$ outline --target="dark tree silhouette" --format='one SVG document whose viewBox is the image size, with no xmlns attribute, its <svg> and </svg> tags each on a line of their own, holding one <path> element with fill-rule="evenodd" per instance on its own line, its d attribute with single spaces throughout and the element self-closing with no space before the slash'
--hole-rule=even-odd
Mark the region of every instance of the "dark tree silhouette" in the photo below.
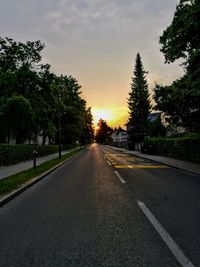
<svg viewBox="0 0 200 267">
<path fill-rule="evenodd" d="M 111 127 L 108 126 L 107 122 L 101 119 L 100 119 L 98 123 L 98 129 L 97 129 L 95 138 L 97 143 L 106 144 L 110 143 L 109 142 L 109 136 L 112 132 L 113 131 Z"/>
<path fill-rule="evenodd" d="M 130 139 L 134 139 L 134 136 L 142 134 L 146 132 L 148 125 L 148 115 L 150 111 L 150 104 L 149 99 L 148 86 L 146 78 L 146 73 L 144 70 L 140 55 L 139 52 L 136 57 L 135 66 L 134 73 L 133 71 L 134 76 L 132 78 L 131 88 L 131 92 L 129 94 L 128 104 L 129 110 L 129 119 L 128 123 L 129 127 L 129 131 Z"/>
<path fill-rule="evenodd" d="M 185 73 L 183 77 L 175 81 L 169 86 L 155 85 L 155 95 L 154 97 L 157 104 L 156 109 L 164 111 L 168 116 L 169 122 L 178 126 L 182 126 L 191 132 L 200 132 L 200 54 L 200 0 L 181 0 L 177 6 L 172 23 L 167 28 L 160 37 L 161 49 L 165 57 L 166 63 L 171 63 L 178 59 L 182 59 L 184 62 Z"/>
<path fill-rule="evenodd" d="M 44 46 L 40 41 L 32 42 L 28 41 L 25 43 L 17 42 L 12 39 L 6 38 L 0 38 L 0 130 L 0 142 L 7 142 L 11 136 L 16 139 L 19 144 L 27 138 L 29 139 L 41 135 L 43 138 L 44 145 L 47 137 L 53 142 L 58 142 L 58 117 L 61 117 L 62 129 L 62 144 L 71 144 L 79 141 L 90 142 L 93 134 L 91 109 L 87 109 L 86 102 L 81 96 L 80 86 L 74 77 L 65 75 L 57 76 L 50 71 L 50 65 L 46 65 L 42 64 L 41 52 Z"/>
</svg>

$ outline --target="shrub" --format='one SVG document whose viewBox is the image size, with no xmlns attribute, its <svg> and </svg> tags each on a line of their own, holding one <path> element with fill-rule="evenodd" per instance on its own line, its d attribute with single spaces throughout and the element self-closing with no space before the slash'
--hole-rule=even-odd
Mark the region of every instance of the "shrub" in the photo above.
<svg viewBox="0 0 200 267">
<path fill-rule="evenodd" d="M 152 148 L 152 153 L 155 154 L 159 155 L 166 156 L 178 159 L 200 163 L 200 137 L 195 135 L 193 136 L 188 136 L 176 138 L 152 138 L 151 142 Z"/>
<path fill-rule="evenodd" d="M 32 153 L 35 147 L 34 145 L 24 145 L 26 144 L 20 145 L 14 145 L 0 144 L 0 166 L 9 165 L 28 160 L 31 160 L 32 158 Z M 39 145 L 37 146 L 38 156 L 44 156 L 50 154 L 57 153 L 58 151 L 58 146 L 56 145 L 47 145 L 45 146 Z M 64 149 L 66 149 L 65 146 Z"/>
</svg>

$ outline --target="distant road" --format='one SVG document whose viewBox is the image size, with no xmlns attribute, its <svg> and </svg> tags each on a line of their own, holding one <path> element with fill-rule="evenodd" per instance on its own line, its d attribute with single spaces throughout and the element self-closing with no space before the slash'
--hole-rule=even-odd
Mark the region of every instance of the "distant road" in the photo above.
<svg viewBox="0 0 200 267">
<path fill-rule="evenodd" d="M 0 210 L 0 267 L 59 266 L 79 266 L 83 267 L 110 266 L 116 267 L 145 266 L 171 266 L 181 266 L 176 259 L 182 258 L 182 262 L 189 261 L 187 266 L 200 266 L 200 237 L 199 233 L 200 225 L 200 178 L 183 172 L 118 152 L 106 147 L 93 144 L 72 160 L 50 174 L 44 179 L 4 206 Z M 159 233 L 159 226 L 170 235 L 172 248 L 174 255 L 166 245 Z M 178 244 L 178 250 L 172 246 Z"/>
</svg>

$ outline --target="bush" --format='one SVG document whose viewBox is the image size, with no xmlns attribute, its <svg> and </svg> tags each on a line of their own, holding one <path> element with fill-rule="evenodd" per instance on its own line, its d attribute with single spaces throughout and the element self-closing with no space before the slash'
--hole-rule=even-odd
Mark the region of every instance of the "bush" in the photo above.
<svg viewBox="0 0 200 267">
<path fill-rule="evenodd" d="M 0 144 L 0 166 L 2 166 L 9 165 L 28 160 L 31 160 L 32 158 L 32 151 L 34 150 L 35 146 L 33 145 L 24 145 L 26 144 L 20 145 L 14 145 Z M 38 156 L 43 156 L 51 154 L 59 152 L 58 151 L 58 145 L 47 145 L 45 146 L 39 145 L 37 146 Z M 65 146 L 64 149 L 66 149 Z"/>
<path fill-rule="evenodd" d="M 194 136 L 196 135 L 192 136 L 175 138 L 152 138 L 151 142 L 152 148 L 152 154 L 166 156 L 174 158 L 193 162 L 198 163 L 200 163 L 200 136 Z"/>
</svg>

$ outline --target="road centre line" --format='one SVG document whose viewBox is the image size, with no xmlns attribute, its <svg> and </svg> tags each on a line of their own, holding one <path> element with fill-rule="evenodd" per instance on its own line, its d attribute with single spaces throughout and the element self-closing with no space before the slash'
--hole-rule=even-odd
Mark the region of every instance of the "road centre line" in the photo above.
<svg viewBox="0 0 200 267">
<path fill-rule="evenodd" d="M 194 267 L 194 266 L 184 253 L 171 237 L 168 233 L 159 222 L 147 207 L 142 201 L 137 200 L 137 203 L 140 208 L 145 215 L 151 223 L 160 236 L 171 251 L 175 257 L 182 267 Z"/>
<path fill-rule="evenodd" d="M 121 183 L 125 184 L 126 183 L 124 179 L 122 177 L 117 171 L 114 171 L 116 175 L 121 182 Z"/>
</svg>

